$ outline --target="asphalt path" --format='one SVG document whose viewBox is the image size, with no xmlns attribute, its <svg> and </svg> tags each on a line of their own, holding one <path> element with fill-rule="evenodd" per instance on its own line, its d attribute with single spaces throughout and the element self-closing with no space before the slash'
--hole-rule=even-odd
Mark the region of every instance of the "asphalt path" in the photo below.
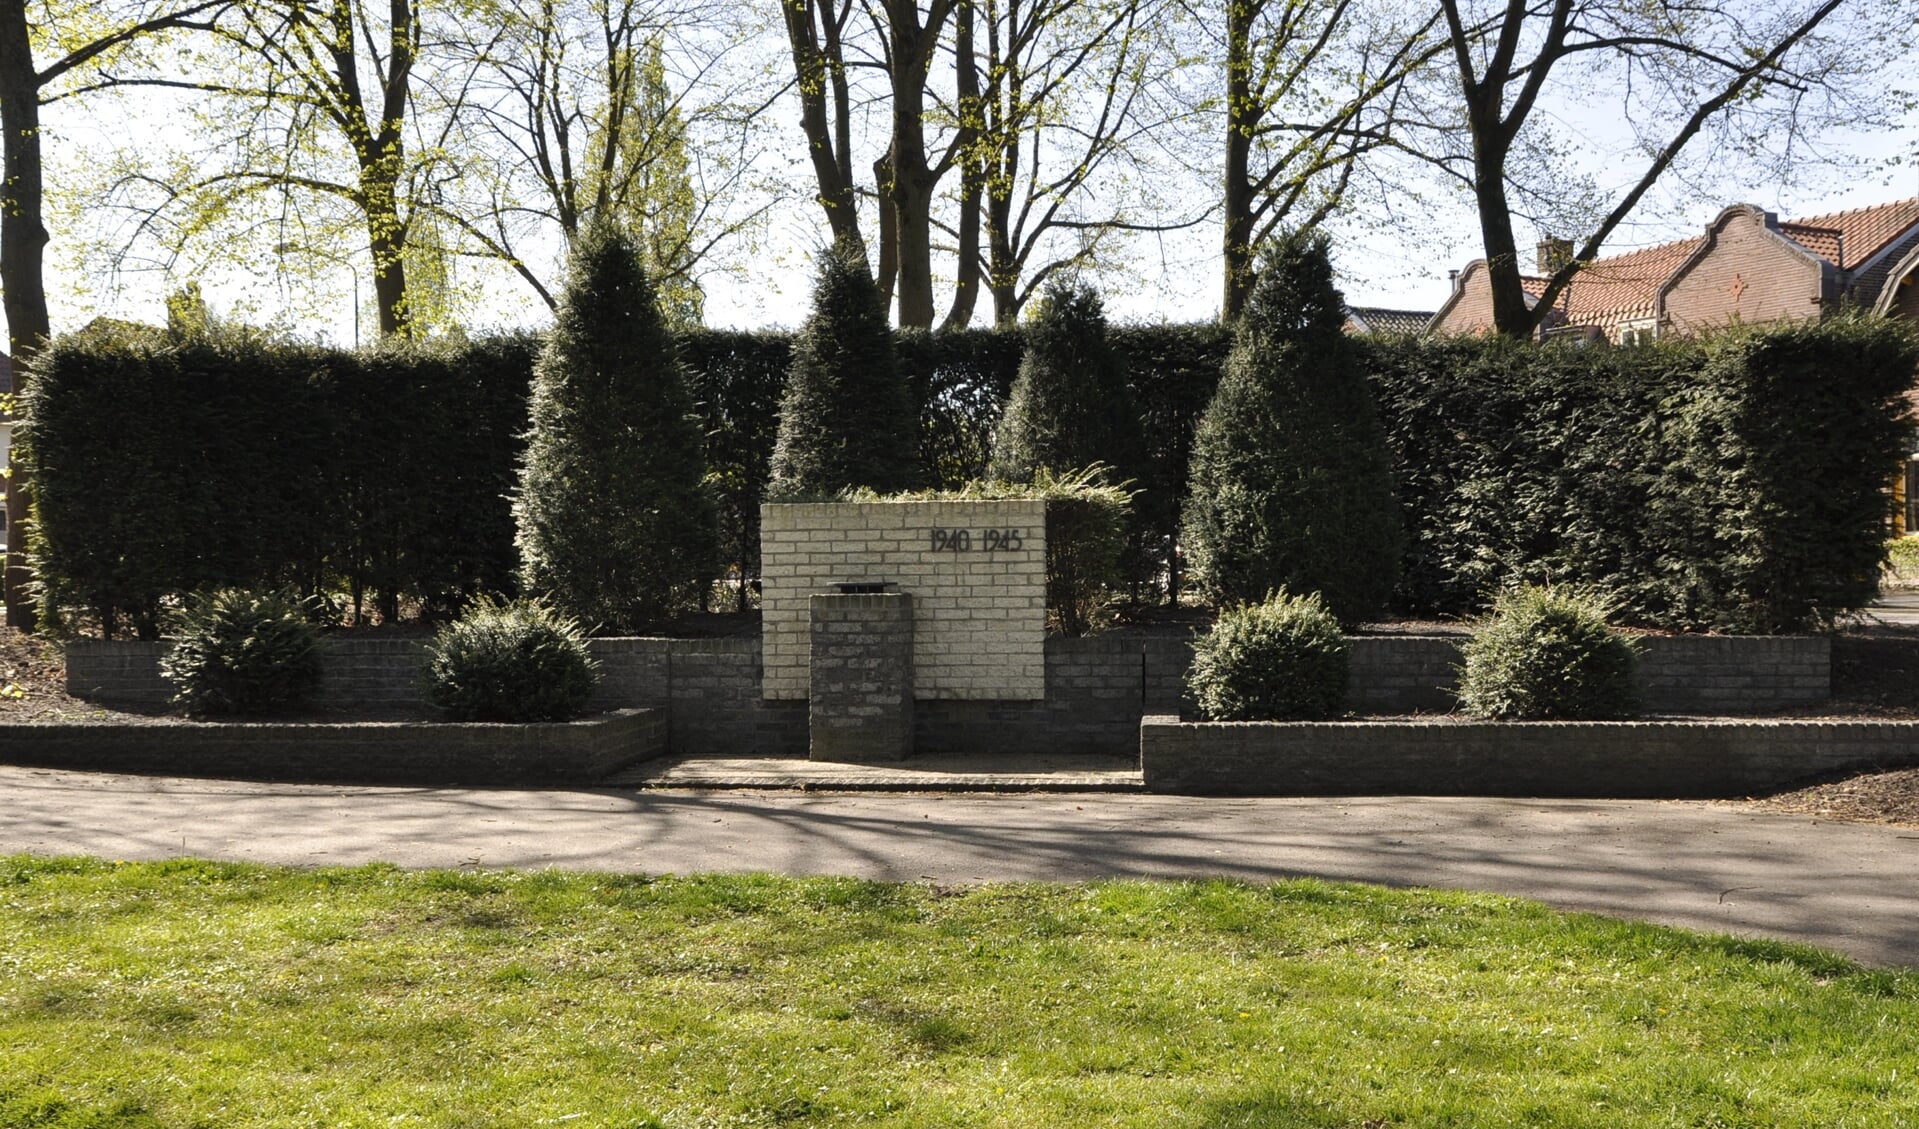
<svg viewBox="0 0 1919 1129">
<path fill-rule="evenodd" d="M 0 766 L 0 852 L 147 860 L 181 856 L 300 865 L 345 865 L 384 861 L 408 867 L 558 868 L 618 872 L 836 874 L 947 884 L 1112 877 L 1273 879 L 1296 876 L 1507 893 L 1566 908 L 1749 936 L 1777 937 L 1837 949 L 1871 965 L 1919 966 L 1919 830 L 1823 821 L 1727 803 L 1440 798 L 1218 799 L 1149 795 L 903 794 L 390 788 L 271 784 L 85 773 Z"/>
</svg>

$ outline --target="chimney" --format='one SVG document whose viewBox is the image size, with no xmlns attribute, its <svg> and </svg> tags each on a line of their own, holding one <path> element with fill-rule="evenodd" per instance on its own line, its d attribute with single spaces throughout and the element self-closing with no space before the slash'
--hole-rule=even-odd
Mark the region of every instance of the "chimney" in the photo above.
<svg viewBox="0 0 1919 1129">
<path fill-rule="evenodd" d="M 1549 276 L 1554 274 L 1572 260 L 1573 250 L 1571 241 L 1550 235 L 1536 244 L 1536 263 L 1539 274 Z"/>
</svg>

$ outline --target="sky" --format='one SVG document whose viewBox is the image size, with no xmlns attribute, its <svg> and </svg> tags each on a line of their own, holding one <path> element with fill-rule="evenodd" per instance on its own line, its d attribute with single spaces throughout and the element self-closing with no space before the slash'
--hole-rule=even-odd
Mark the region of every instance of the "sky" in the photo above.
<svg viewBox="0 0 1919 1129">
<path fill-rule="evenodd" d="M 1862 207 L 1919 194 L 1919 165 L 1897 161 L 1919 147 L 1919 121 L 1903 129 L 1844 139 L 1853 161 L 1843 170 L 1814 171 L 1799 184 L 1716 184 L 1709 192 L 1673 182 L 1610 239 L 1605 253 L 1614 254 L 1695 234 L 1726 205 L 1756 203 L 1787 218 Z M 1349 304 L 1432 311 L 1449 295 L 1448 272 L 1479 256 L 1477 226 L 1467 200 L 1440 196 L 1424 207 L 1416 230 L 1367 225 L 1364 215 L 1351 217 L 1335 228 L 1335 256 Z M 706 323 L 720 328 L 796 327 L 806 317 L 811 255 L 825 228 L 817 205 L 797 193 L 775 205 L 756 245 L 731 272 L 706 278 Z M 321 278 L 311 285 L 226 266 L 200 278 L 216 313 L 289 326 L 299 335 L 350 345 L 358 305 L 361 338 L 371 338 L 373 321 L 364 249 L 349 249 L 314 266 Z M 1209 222 L 1186 231 L 1135 239 L 1125 273 L 1099 277 L 1110 318 L 1130 322 L 1210 320 L 1218 315 L 1220 287 L 1219 226 Z M 164 295 L 186 279 L 157 272 L 130 272 L 108 280 L 77 261 L 94 216 L 71 210 L 56 220 L 47 262 L 56 331 L 73 329 L 99 314 L 146 322 L 164 321 Z M 51 187 L 57 194 L 59 175 L 139 137 L 167 137 L 170 115 L 158 100 L 145 100 L 132 109 L 86 113 L 57 108 L 47 116 Z M 1642 167 L 1603 97 L 1577 105 L 1545 105 L 1556 129 L 1579 141 L 1581 168 L 1615 193 L 1622 192 Z M 463 278 L 482 295 L 462 312 L 470 327 L 541 326 L 550 319 L 545 307 L 501 268 L 465 267 Z M 782 104 L 772 137 L 800 138 L 790 105 Z M 1210 185 L 1196 181 L 1185 186 L 1193 207 L 1203 207 Z M 974 323 L 990 320 L 990 301 L 982 298 Z M 1536 235 L 1521 229 L 1522 247 Z"/>
</svg>

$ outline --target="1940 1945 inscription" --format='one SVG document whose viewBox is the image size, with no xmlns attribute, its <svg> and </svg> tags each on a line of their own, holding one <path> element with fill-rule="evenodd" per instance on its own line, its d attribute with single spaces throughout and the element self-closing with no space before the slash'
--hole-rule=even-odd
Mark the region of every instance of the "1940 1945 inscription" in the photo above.
<svg viewBox="0 0 1919 1129">
<path fill-rule="evenodd" d="M 1023 549 L 1023 530 L 1011 528 L 1003 529 L 990 528 L 977 531 L 962 529 L 932 528 L 930 532 L 930 548 L 934 551 L 966 552 L 973 551 L 1019 551 Z"/>
</svg>

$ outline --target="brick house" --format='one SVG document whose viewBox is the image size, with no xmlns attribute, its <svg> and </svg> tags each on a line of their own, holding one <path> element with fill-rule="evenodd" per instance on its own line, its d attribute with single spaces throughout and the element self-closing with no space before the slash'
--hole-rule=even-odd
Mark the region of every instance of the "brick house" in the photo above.
<svg viewBox="0 0 1919 1129">
<path fill-rule="evenodd" d="M 1579 271 L 1559 296 L 1542 324 L 1543 333 L 1601 337 L 1616 343 L 1741 321 L 1749 323 L 1821 316 L 1846 304 L 1919 319 L 1919 197 L 1882 205 L 1796 220 L 1783 220 L 1751 204 L 1737 204 L 1723 210 L 1699 236 L 1600 259 Z M 1429 325 L 1434 333 L 1481 333 L 1492 328 L 1491 298 L 1484 260 L 1474 260 L 1454 276 L 1452 293 Z M 1537 245 L 1537 267 L 1544 276 L 1571 257 L 1570 242 L 1551 238 Z M 1546 278 L 1528 275 L 1522 279 L 1531 306 L 1545 289 Z"/>
<path fill-rule="evenodd" d="M 1542 335 L 1603 339 L 1619 344 L 1728 324 L 1816 318 L 1849 306 L 1919 321 L 1919 198 L 1824 215 L 1785 221 L 1751 204 L 1737 204 L 1723 210 L 1699 236 L 1600 259 L 1579 271 L 1562 291 L 1540 327 Z M 1483 258 L 1456 272 L 1450 297 L 1434 316 L 1428 331 L 1440 333 L 1485 333 L 1493 324 L 1490 290 Z M 1919 455 L 1894 479 L 1902 532 L 1919 530 Z M 1536 266 L 1544 276 L 1571 257 L 1571 243 L 1550 238 L 1538 244 Z M 1530 307 L 1545 290 L 1545 277 L 1523 277 Z"/>
</svg>

